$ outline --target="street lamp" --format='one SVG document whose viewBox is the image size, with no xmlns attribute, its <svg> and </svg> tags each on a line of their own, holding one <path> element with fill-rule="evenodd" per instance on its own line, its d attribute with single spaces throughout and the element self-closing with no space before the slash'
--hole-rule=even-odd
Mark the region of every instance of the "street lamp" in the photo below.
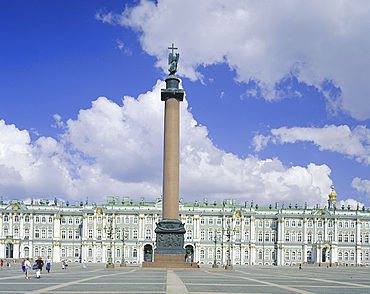
<svg viewBox="0 0 370 294">
<path fill-rule="evenodd" d="M 104 228 L 108 235 L 110 240 L 110 248 L 109 252 L 108 263 L 106 266 L 108 268 L 114 268 L 113 260 L 112 255 L 112 241 L 113 237 L 117 230 L 117 228 L 114 229 L 113 226 L 113 218 L 110 218 L 109 221 L 109 226 Z"/>
<path fill-rule="evenodd" d="M 122 251 L 122 257 L 120 267 L 125 267 L 126 265 L 124 256 L 124 252 L 125 242 L 128 238 L 128 236 L 124 234 L 124 231 L 122 231 L 122 239 L 121 241 L 123 242 Z"/>
<path fill-rule="evenodd" d="M 228 239 L 229 245 L 228 255 L 227 260 L 227 264 L 225 268 L 227 270 L 233 270 L 233 267 L 231 261 L 231 238 L 234 231 L 231 229 L 230 224 L 229 224 L 227 228 L 226 235 Z"/>
<path fill-rule="evenodd" d="M 212 266 L 212 268 L 218 268 L 216 256 L 217 244 L 217 231 L 214 237 L 215 248 L 214 251 L 214 262 Z"/>
</svg>

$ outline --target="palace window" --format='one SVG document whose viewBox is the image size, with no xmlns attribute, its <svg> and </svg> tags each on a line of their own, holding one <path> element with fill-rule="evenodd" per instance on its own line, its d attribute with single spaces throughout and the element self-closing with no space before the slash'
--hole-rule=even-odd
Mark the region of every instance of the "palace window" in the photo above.
<svg viewBox="0 0 370 294">
<path fill-rule="evenodd" d="M 73 219 L 74 218 L 70 217 L 68 219 L 68 224 L 73 224 Z"/>
<path fill-rule="evenodd" d="M 331 227 L 329 228 L 333 227 L 333 222 L 334 221 L 330 220 L 328 222 L 328 227 Z"/>
<path fill-rule="evenodd" d="M 213 241 L 213 232 L 214 231 L 210 230 L 208 232 L 208 239 L 209 241 Z"/>
<path fill-rule="evenodd" d="M 97 222 L 100 223 L 102 222 L 102 216 L 98 216 L 97 218 Z M 89 220 L 89 222 L 90 222 L 90 221 Z"/>
<path fill-rule="evenodd" d="M 246 261 L 250 260 L 249 259 L 249 250 L 247 249 L 246 248 L 244 256 Z"/>
<path fill-rule="evenodd" d="M 102 231 L 103 230 L 99 229 L 97 231 L 97 239 L 100 240 L 102 239 Z M 92 236 L 91 237 L 92 239 Z"/>
<path fill-rule="evenodd" d="M 276 228 L 276 221 L 272 221 L 271 226 L 272 228 Z"/>
<path fill-rule="evenodd" d="M 205 239 L 205 233 L 206 232 L 202 231 L 200 233 L 200 239 L 203 240 Z"/>
<path fill-rule="evenodd" d="M 8 215 L 4 215 L 4 222 L 8 222 L 9 220 L 9 216 Z"/>
<path fill-rule="evenodd" d="M 118 248 L 116 250 L 116 256 L 117 258 L 121 257 L 121 250 L 122 249 Z"/>
<path fill-rule="evenodd" d="M 35 238 L 40 238 L 40 233 L 39 229 L 36 229 L 35 232 Z"/>
<path fill-rule="evenodd" d="M 40 217 L 38 216 L 35 217 L 35 222 L 38 223 L 40 222 Z"/>
<path fill-rule="evenodd" d="M 263 240 L 262 232 L 259 232 L 258 235 L 258 242 L 262 242 Z"/>
<path fill-rule="evenodd" d="M 206 250 L 202 249 L 200 251 L 200 259 L 204 259 L 205 257 L 205 251 Z"/>
<path fill-rule="evenodd" d="M 355 226 L 355 222 L 353 221 L 351 221 L 350 226 L 352 228 L 356 227 Z"/>
<path fill-rule="evenodd" d="M 133 250 L 133 258 L 137 258 L 137 250 L 135 247 Z"/>
<path fill-rule="evenodd" d="M 345 233 L 344 238 L 344 242 L 348 243 L 349 239 L 348 233 Z"/>
<path fill-rule="evenodd" d="M 246 231 L 244 233 L 244 239 L 245 241 L 249 241 L 249 233 L 250 232 Z"/>
<path fill-rule="evenodd" d="M 205 224 L 205 220 L 203 216 L 200 220 L 200 224 L 203 225 Z"/>
<path fill-rule="evenodd" d="M 49 228 L 48 231 L 48 238 L 52 238 L 53 236 L 53 232 L 51 228 Z"/>
<path fill-rule="evenodd" d="M 19 222 L 19 217 L 20 216 L 16 215 L 14 217 L 14 222 Z"/>
<path fill-rule="evenodd" d="M 217 249 L 216 254 L 216 259 L 219 260 L 221 259 L 221 250 L 219 249 Z"/>
<path fill-rule="evenodd" d="M 66 224 L 66 220 L 65 217 L 62 217 L 61 220 L 61 224 Z"/>
<path fill-rule="evenodd" d="M 25 232 L 25 237 L 29 237 L 29 230 L 27 227 L 24 232 Z"/>
<path fill-rule="evenodd" d="M 296 224 L 295 220 L 292 220 L 291 225 L 293 227 L 297 226 L 296 225 Z"/>
<path fill-rule="evenodd" d="M 219 216 L 219 218 L 217 218 L 216 223 L 217 225 L 221 225 L 222 224 L 222 220 Z"/>
<path fill-rule="evenodd" d="M 285 223 L 285 227 L 289 227 L 290 225 L 290 224 L 289 220 L 286 220 Z"/>
<path fill-rule="evenodd" d="M 119 216 L 116 217 L 116 222 L 117 224 L 121 224 L 121 217 Z"/>
<path fill-rule="evenodd" d="M 343 242 L 343 236 L 341 232 L 339 235 L 338 233 L 338 242 Z"/>
<path fill-rule="evenodd" d="M 61 256 L 64 257 L 66 257 L 66 252 L 65 248 L 62 248 L 61 252 Z"/>
<path fill-rule="evenodd" d="M 289 251 L 285 251 L 285 260 L 289 260 Z"/>
<path fill-rule="evenodd" d="M 307 227 L 312 227 L 313 222 L 311 221 L 313 220 L 308 220 L 307 225 L 309 226 Z"/>
<path fill-rule="evenodd" d="M 152 222 L 152 217 L 150 216 L 146 216 L 145 219 L 145 223 L 147 224 L 151 224 Z"/>
<path fill-rule="evenodd" d="M 291 234 L 291 242 L 296 242 L 296 233 L 294 232 L 292 233 Z"/>
<path fill-rule="evenodd" d="M 75 239 L 77 239 L 77 241 L 80 237 L 80 232 L 77 228 L 77 230 L 75 230 Z"/>
<path fill-rule="evenodd" d="M 209 248 L 208 251 L 208 259 L 213 259 L 213 252 L 212 248 Z"/>
<path fill-rule="evenodd" d="M 27 222 L 27 224 L 30 220 L 30 219 L 29 215 L 26 215 L 25 218 L 25 222 Z"/>
<path fill-rule="evenodd" d="M 319 228 L 323 227 L 323 221 L 322 220 L 318 220 L 318 227 L 321 227 Z"/>
<path fill-rule="evenodd" d="M 263 255 L 262 250 L 259 250 L 258 255 L 258 259 L 260 259 L 260 261 L 263 257 Z"/>
<path fill-rule="evenodd" d="M 136 239 L 138 238 L 138 233 L 137 229 L 134 229 L 133 232 L 133 238 Z"/>
<path fill-rule="evenodd" d="M 47 250 L 48 256 L 52 256 L 52 250 L 50 246 Z"/>
<path fill-rule="evenodd" d="M 191 216 L 188 216 L 186 220 L 186 223 L 190 225 L 193 223 L 193 220 Z"/>
<path fill-rule="evenodd" d="M 288 242 L 290 241 L 290 236 L 289 232 L 286 232 L 285 235 L 285 241 Z"/>
<path fill-rule="evenodd" d="M 365 235 L 365 243 L 369 243 L 369 235 Z"/>
<path fill-rule="evenodd" d="M 350 242 L 352 242 L 352 244 L 355 240 L 355 238 L 353 237 L 355 237 L 353 233 L 351 233 L 350 238 Z"/>
<path fill-rule="evenodd" d="M 260 227 L 263 227 L 263 223 L 261 219 L 258 223 L 259 228 Z"/>
<path fill-rule="evenodd" d="M 45 239 L 46 237 L 46 229 L 42 229 L 41 232 L 41 238 Z"/>
<path fill-rule="evenodd" d="M 322 234 L 320 231 L 318 234 L 318 241 L 322 241 L 323 240 L 322 235 Z"/>
<path fill-rule="evenodd" d="M 213 218 L 209 218 L 208 220 L 208 224 L 211 225 L 213 225 Z"/>
<path fill-rule="evenodd" d="M 266 220 L 265 223 L 265 225 L 267 228 L 270 227 L 270 221 Z"/>
<path fill-rule="evenodd" d="M 338 255 L 338 260 L 341 261 L 343 260 L 343 256 L 342 252 L 339 252 Z"/>
<path fill-rule="evenodd" d="M 80 219 L 81 218 L 77 217 L 75 219 L 75 224 L 78 225 L 80 224 Z"/>
<path fill-rule="evenodd" d="M 14 230 L 14 237 L 18 238 L 19 236 L 19 230 L 20 229 L 16 228 Z"/>
<path fill-rule="evenodd" d="M 245 218 L 245 222 L 244 220 L 245 225 L 249 225 L 250 223 L 250 222 L 249 218 Z"/>
<path fill-rule="evenodd" d="M 349 256 L 348 252 L 345 252 L 344 256 L 344 260 L 348 261 L 349 257 Z"/>
<path fill-rule="evenodd" d="M 68 237 L 69 239 L 73 239 L 73 232 L 74 231 L 70 230 L 68 232 Z"/>
<path fill-rule="evenodd" d="M 126 216 L 125 219 L 125 224 L 129 224 L 130 223 L 130 219 L 129 216 Z"/>
<path fill-rule="evenodd" d="M 274 231 L 271 235 L 271 242 L 275 242 L 276 240 L 276 236 Z"/>
<path fill-rule="evenodd" d="M 369 227 L 369 222 L 366 222 L 365 224 L 365 228 L 368 229 Z"/>
<path fill-rule="evenodd" d="M 34 251 L 35 252 L 35 256 L 39 256 L 39 252 L 40 252 L 38 247 L 36 247 Z"/>
<path fill-rule="evenodd" d="M 293 250 L 291 254 L 291 258 L 294 262 L 296 259 L 296 252 L 294 251 Z"/>
<path fill-rule="evenodd" d="M 51 216 L 48 217 L 48 222 L 51 223 L 53 222 L 53 217 Z"/>
<path fill-rule="evenodd" d="M 302 242 L 302 233 L 300 232 L 299 231 L 297 241 L 300 242 Z"/>
<path fill-rule="evenodd" d="M 354 252 L 351 252 L 350 256 L 350 260 L 353 261 L 355 260 L 355 256 Z"/>
<path fill-rule="evenodd" d="M 269 242 L 270 240 L 270 236 L 268 232 L 265 232 L 265 242 Z"/>
<path fill-rule="evenodd" d="M 312 243 L 312 234 L 310 231 L 307 235 L 307 239 L 308 243 Z"/>
<path fill-rule="evenodd" d="M 186 233 L 186 239 L 187 241 L 191 241 L 192 239 L 192 230 L 190 229 L 188 229 Z"/>
<path fill-rule="evenodd" d="M 300 251 L 298 251 L 297 258 L 300 262 L 302 259 L 302 252 Z"/>
<path fill-rule="evenodd" d="M 338 224 L 338 227 L 341 228 L 343 227 L 343 224 L 341 220 Z"/>
<path fill-rule="evenodd" d="M 79 256 L 79 249 L 77 248 L 75 248 L 75 258 L 78 258 Z"/>
<path fill-rule="evenodd" d="M 91 223 L 93 222 L 93 216 L 88 216 L 88 222 Z"/>
<path fill-rule="evenodd" d="M 88 251 L 88 257 L 91 258 L 93 257 L 93 252 L 92 248 L 89 248 Z"/>
<path fill-rule="evenodd" d="M 137 224 L 138 222 L 138 216 L 134 216 L 133 221 L 134 224 Z"/>
<path fill-rule="evenodd" d="M 89 239 L 93 238 L 93 231 L 94 230 L 90 229 L 88 231 L 88 238 L 91 238 Z"/>
<path fill-rule="evenodd" d="M 298 220 L 298 227 L 302 227 L 302 221 L 300 220 Z"/>
<path fill-rule="evenodd" d="M 347 228 L 349 227 L 349 224 L 347 220 L 344 224 L 344 227 Z"/>
<path fill-rule="evenodd" d="M 145 238 L 147 239 L 151 239 L 152 235 L 151 237 L 151 229 L 146 229 Z"/>
<path fill-rule="evenodd" d="M 328 237 L 328 241 L 331 242 L 333 241 L 333 234 L 329 233 Z"/>
<path fill-rule="evenodd" d="M 41 221 L 42 223 L 46 223 L 46 217 L 44 216 L 42 216 Z"/>
</svg>

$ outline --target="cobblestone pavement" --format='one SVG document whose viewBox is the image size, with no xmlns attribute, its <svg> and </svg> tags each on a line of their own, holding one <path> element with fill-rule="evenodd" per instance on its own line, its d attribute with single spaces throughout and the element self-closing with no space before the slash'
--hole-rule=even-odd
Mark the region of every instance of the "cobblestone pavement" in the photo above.
<svg viewBox="0 0 370 294">
<path fill-rule="evenodd" d="M 336 269 L 332 268 L 304 267 L 300 270 L 294 267 L 264 267 L 260 266 L 248 267 L 234 267 L 234 271 L 214 270 L 207 268 L 183 270 L 175 269 L 146 269 L 138 267 L 133 267 L 106 269 L 104 264 L 89 264 L 85 270 L 80 264 L 71 264 L 67 270 L 62 270 L 60 264 L 54 264 L 50 275 L 43 270 L 41 279 L 36 279 L 35 272 L 31 271 L 30 279 L 26 280 L 18 263 L 10 269 L 3 268 L 0 272 L 0 293 L 29 293 L 36 294 L 49 293 L 131 293 L 159 293 L 170 294 L 189 293 L 193 294 L 226 293 L 300 293 L 304 294 L 315 293 L 370 293 L 370 282 L 369 278 L 370 268 L 359 268 L 349 267 Z"/>
</svg>

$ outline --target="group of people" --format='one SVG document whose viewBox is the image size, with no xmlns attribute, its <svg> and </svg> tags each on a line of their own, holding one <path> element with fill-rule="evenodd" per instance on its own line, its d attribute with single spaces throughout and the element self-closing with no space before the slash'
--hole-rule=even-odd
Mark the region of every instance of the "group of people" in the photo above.
<svg viewBox="0 0 370 294">
<path fill-rule="evenodd" d="M 10 269 L 11 267 L 11 262 L 8 261 L 8 262 L 5 260 L 7 268 Z M 4 260 L 2 258 L 0 261 L 0 268 L 2 269 L 4 264 Z M 15 263 L 16 263 L 15 259 L 14 262 Z"/>
<path fill-rule="evenodd" d="M 35 262 L 32 267 L 33 270 L 36 270 L 36 277 L 37 279 L 41 278 L 41 272 L 44 265 L 44 262 L 40 256 L 39 256 Z M 31 263 L 28 257 L 27 259 L 23 260 L 21 265 L 22 267 L 23 272 L 25 272 L 26 277 L 24 278 L 29 279 L 29 273 L 31 269 Z M 46 262 L 46 269 L 48 273 L 50 273 L 52 260 L 51 261 L 50 256 L 48 256 Z"/>
</svg>

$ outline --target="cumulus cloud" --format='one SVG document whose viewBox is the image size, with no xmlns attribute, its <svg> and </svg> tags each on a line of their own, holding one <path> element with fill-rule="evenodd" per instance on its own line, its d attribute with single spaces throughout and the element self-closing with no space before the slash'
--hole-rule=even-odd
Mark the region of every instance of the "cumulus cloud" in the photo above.
<svg viewBox="0 0 370 294">
<path fill-rule="evenodd" d="M 349 199 L 339 201 L 337 207 L 339 210 L 343 205 L 346 210 L 350 205 L 350 209 L 356 209 L 357 207 L 361 210 L 364 205 L 365 204 L 354 199 L 349 198 Z"/>
<path fill-rule="evenodd" d="M 370 47 L 370 40 L 367 36 L 370 29 L 370 22 L 368 16 L 370 12 L 370 3 L 366 1 L 291 1 L 287 0 L 281 1 L 240 1 L 236 0 L 226 1 L 219 0 L 209 1 L 187 0 L 174 1 L 168 0 L 150 1 L 142 0 L 131 7 L 126 7 L 121 14 L 100 11 L 95 18 L 106 23 L 128 27 L 138 32 L 143 49 L 149 54 L 158 58 L 157 65 L 167 71 L 167 46 L 173 42 L 181 49 L 181 68 L 179 74 L 194 79 L 203 79 L 197 67 L 221 63 L 227 63 L 231 69 L 235 70 L 237 80 L 244 82 L 254 81 L 265 98 L 269 100 L 280 99 L 289 94 L 276 89 L 276 85 L 286 78 L 295 77 L 301 82 L 317 87 L 327 99 L 329 108 L 334 111 L 340 109 L 350 112 L 353 117 L 364 120 L 370 118 L 370 106 L 368 96 L 370 89 L 368 78 L 370 74 L 370 61 L 368 54 Z M 336 86 L 340 91 L 332 91 Z"/>
<path fill-rule="evenodd" d="M 357 177 L 353 179 L 352 183 L 352 187 L 356 189 L 357 191 L 361 193 L 365 193 L 369 199 L 370 197 L 370 180 L 362 179 Z"/>
<path fill-rule="evenodd" d="M 271 130 L 269 135 L 263 135 L 259 134 L 255 136 L 253 140 L 256 151 L 259 151 L 267 146 L 268 142 L 271 142 L 275 144 L 294 143 L 301 141 L 308 141 L 312 142 L 319 147 L 320 150 L 326 150 L 343 154 L 351 158 L 355 158 L 359 162 L 363 163 L 366 165 L 370 164 L 370 130 L 365 126 L 357 126 L 352 129 L 346 125 L 336 126 L 331 125 L 321 128 L 296 127 L 290 128 L 284 127 Z"/>
<path fill-rule="evenodd" d="M 69 119 L 65 122 L 56 114 L 55 119 L 61 133 L 58 138 L 42 137 L 32 142 L 28 130 L 19 130 L 13 125 L 6 125 L 4 121 L 0 121 L 0 194 L 8 198 L 26 199 L 42 196 L 48 198 L 60 197 L 71 200 L 82 200 L 86 197 L 93 201 L 102 202 L 107 195 L 128 196 L 137 199 L 142 196 L 152 200 L 161 195 L 162 187 L 163 129 L 164 104 L 160 98 L 160 89 L 165 87 L 164 82 L 158 81 L 152 90 L 136 98 L 125 96 L 120 105 L 102 97 L 92 102 L 91 108 L 80 110 L 76 119 Z M 287 167 L 277 158 L 263 160 L 251 155 L 245 159 L 240 158 L 215 147 L 209 138 L 207 128 L 198 124 L 192 115 L 185 100 L 181 103 L 180 170 L 180 196 L 187 202 L 206 198 L 219 201 L 229 198 L 235 199 L 240 203 L 253 200 L 260 205 L 267 205 L 276 201 L 302 205 L 306 200 L 310 206 L 318 203 L 325 204 L 330 190 L 330 168 L 325 165 L 310 164 L 306 167 L 296 166 Z"/>
</svg>

